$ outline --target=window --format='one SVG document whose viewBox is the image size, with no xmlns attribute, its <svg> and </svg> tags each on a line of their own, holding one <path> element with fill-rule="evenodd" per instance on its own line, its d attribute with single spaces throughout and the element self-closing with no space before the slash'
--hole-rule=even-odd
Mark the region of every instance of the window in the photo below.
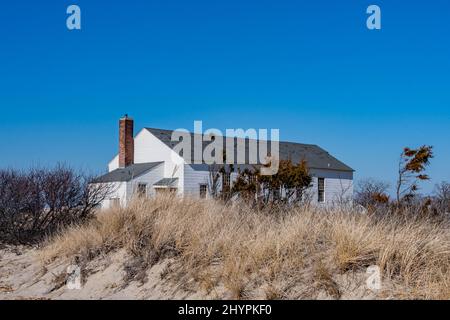
<svg viewBox="0 0 450 320">
<path fill-rule="evenodd" d="M 207 195 L 207 184 L 200 184 L 200 198 L 205 199 Z"/>
<path fill-rule="evenodd" d="M 230 188 L 230 173 L 225 173 L 222 175 L 222 179 L 223 189 L 225 190 L 229 190 Z"/>
<path fill-rule="evenodd" d="M 318 178 L 318 202 L 322 202 L 321 203 L 325 202 L 325 179 L 323 178 Z"/>
<path fill-rule="evenodd" d="M 147 184 L 143 183 L 139 183 L 137 186 L 137 195 L 141 197 L 142 197 L 146 196 L 147 192 Z"/>
</svg>

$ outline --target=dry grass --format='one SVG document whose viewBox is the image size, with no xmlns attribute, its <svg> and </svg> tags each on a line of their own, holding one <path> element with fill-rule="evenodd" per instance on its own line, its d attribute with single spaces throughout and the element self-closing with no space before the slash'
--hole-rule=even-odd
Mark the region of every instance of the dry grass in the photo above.
<svg viewBox="0 0 450 320">
<path fill-rule="evenodd" d="M 378 293 L 378 297 L 441 299 L 450 299 L 450 225 L 424 219 L 416 220 L 387 216 L 382 219 L 341 210 L 321 211 L 313 209 L 291 209 L 287 212 L 260 212 L 243 204 L 224 205 L 213 201 L 202 201 L 185 198 L 160 197 L 152 200 L 136 200 L 126 209 L 112 209 L 99 213 L 96 219 L 86 225 L 73 227 L 52 238 L 42 252 L 42 258 L 47 261 L 65 256 L 70 258 L 76 256 L 87 261 L 101 254 L 124 248 L 140 262 L 138 267 L 134 261 L 131 274 L 140 274 L 163 258 L 172 257 L 174 262 L 165 272 L 164 276 L 178 282 L 194 282 L 199 290 L 210 291 L 219 286 L 225 288 L 231 298 L 242 299 L 255 297 L 257 290 L 265 292 L 263 298 L 278 299 L 315 298 L 324 293 L 333 298 L 340 298 L 346 289 L 341 287 L 338 278 L 343 275 L 365 275 L 367 266 L 378 265 L 383 273 L 383 290 Z M 365 277 L 360 282 L 365 285 Z"/>
</svg>

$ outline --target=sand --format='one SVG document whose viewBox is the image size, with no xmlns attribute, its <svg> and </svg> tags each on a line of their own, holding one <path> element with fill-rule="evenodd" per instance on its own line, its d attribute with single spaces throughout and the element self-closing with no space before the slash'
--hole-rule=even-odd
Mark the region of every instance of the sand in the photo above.
<svg viewBox="0 0 450 320">
<path fill-rule="evenodd" d="M 81 287 L 75 290 L 69 286 L 67 269 L 73 264 L 68 259 L 59 259 L 49 264 L 45 264 L 40 258 L 38 249 L 19 247 L 6 247 L 0 249 L 0 300 L 105 300 L 177 300 L 230 299 L 234 297 L 221 285 L 206 291 L 198 287 L 193 279 L 172 279 L 167 271 L 169 266 L 177 262 L 167 258 L 145 271 L 145 280 L 127 280 L 124 264 L 132 259 L 123 249 L 105 256 L 100 256 L 91 261 L 81 268 Z M 336 280 L 342 290 L 341 299 L 373 299 L 377 297 L 365 288 L 365 274 L 352 274 L 347 276 L 337 275 Z M 251 290 L 249 299 L 266 299 L 264 286 Z M 308 299 L 333 299 L 326 291 L 322 291 L 317 294 L 302 297 Z M 309 291 L 299 286 L 298 291 Z"/>
<path fill-rule="evenodd" d="M 147 271 L 146 282 L 136 281 L 124 282 L 125 271 L 122 263 L 128 258 L 122 250 L 105 257 L 99 257 L 91 262 L 83 269 L 83 273 L 88 275 L 82 275 L 82 284 L 81 289 L 71 289 L 67 284 L 67 268 L 71 265 L 69 261 L 58 261 L 45 265 L 39 258 L 38 249 L 7 247 L 0 250 L 0 300 L 21 299 L 84 299 L 150 299 L 154 300 L 183 299 L 205 299 L 209 297 L 176 286 L 170 281 L 162 279 L 161 275 L 169 261 L 167 260 L 154 266 Z"/>
</svg>

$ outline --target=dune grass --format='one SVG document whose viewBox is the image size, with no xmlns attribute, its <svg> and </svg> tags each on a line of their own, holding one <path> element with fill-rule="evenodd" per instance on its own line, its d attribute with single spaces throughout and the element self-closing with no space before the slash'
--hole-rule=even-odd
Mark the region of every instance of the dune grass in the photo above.
<svg viewBox="0 0 450 320">
<path fill-rule="evenodd" d="M 261 211 L 242 203 L 224 204 L 216 201 L 162 196 L 155 199 L 136 199 L 126 208 L 114 208 L 98 213 L 95 219 L 84 225 L 71 227 L 49 240 L 41 252 L 44 261 L 76 256 L 87 261 L 100 255 L 124 248 L 135 258 L 142 272 L 165 258 L 172 258 L 174 262 L 166 272 L 167 277 L 175 281 L 186 281 L 192 278 L 197 289 L 209 292 L 220 286 L 234 299 L 253 298 L 258 291 L 261 297 L 267 299 L 284 299 L 317 298 L 322 291 L 330 298 L 341 298 L 347 289 L 339 281 L 343 276 L 356 277 L 364 287 L 367 267 L 377 264 L 382 270 L 383 288 L 374 296 L 379 298 L 424 299 L 450 299 L 450 227 L 447 223 L 437 222 L 430 219 L 405 219 L 391 214 L 381 218 L 342 209 L 322 210 L 311 208 L 297 208 Z"/>
</svg>

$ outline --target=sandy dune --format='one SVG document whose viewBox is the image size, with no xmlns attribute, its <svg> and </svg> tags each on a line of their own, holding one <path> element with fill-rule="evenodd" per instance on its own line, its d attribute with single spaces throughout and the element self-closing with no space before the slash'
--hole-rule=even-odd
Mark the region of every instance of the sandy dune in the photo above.
<svg viewBox="0 0 450 320">
<path fill-rule="evenodd" d="M 0 250 L 0 300 L 6 300 L 29 299 L 33 300 L 46 299 L 107 299 L 111 300 L 118 299 L 124 300 L 135 299 L 170 300 L 197 299 L 229 299 L 233 297 L 221 286 L 215 288 L 207 293 L 201 289 L 196 289 L 196 284 L 192 279 L 180 281 L 181 285 L 175 285 L 176 281 L 165 277 L 165 270 L 172 261 L 167 259 L 147 270 L 145 281 L 127 281 L 123 263 L 131 258 L 123 250 L 96 258 L 83 268 L 82 284 L 81 289 L 69 289 L 67 285 L 67 267 L 72 264 L 68 261 L 59 260 L 44 266 L 37 249 L 8 247 Z M 375 297 L 364 288 L 362 275 L 355 274 L 350 278 L 342 278 L 338 280 L 342 288 L 346 288 L 341 299 L 371 299 Z M 251 299 L 265 299 L 262 288 L 254 288 Z M 331 297 L 323 293 L 313 298 L 330 299 Z"/>
<path fill-rule="evenodd" d="M 70 290 L 66 285 L 68 261 L 58 261 L 48 265 L 44 266 L 36 249 L 13 248 L 9 247 L 0 250 L 0 300 L 17 299 L 204 299 L 209 297 L 196 294 L 183 288 L 178 288 L 166 280 L 161 280 L 161 275 L 168 261 L 155 265 L 147 271 L 147 281 L 143 284 L 138 281 L 124 282 L 124 275 L 123 262 L 127 258 L 123 251 L 117 252 L 109 256 L 96 259 L 88 264 L 84 270 L 89 276 L 84 276 L 81 290 L 74 289 Z"/>
</svg>

